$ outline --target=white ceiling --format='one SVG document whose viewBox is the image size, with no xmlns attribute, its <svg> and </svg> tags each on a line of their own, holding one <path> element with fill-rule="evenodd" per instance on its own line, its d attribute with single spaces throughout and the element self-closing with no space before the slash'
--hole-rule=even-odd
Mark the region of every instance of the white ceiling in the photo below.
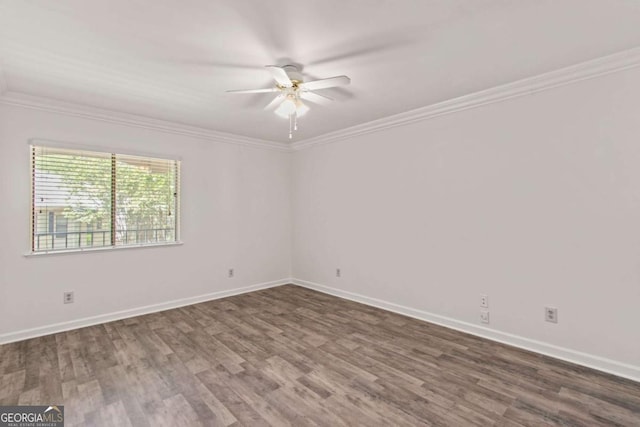
<svg viewBox="0 0 640 427">
<path fill-rule="evenodd" d="M 263 109 L 273 94 L 229 95 L 224 90 L 268 87 L 273 83 L 263 65 L 300 64 L 307 79 L 323 78 L 344 74 L 352 77 L 351 86 L 322 91 L 336 100 L 330 107 L 314 107 L 302 120 L 293 141 L 309 138 L 621 51 L 640 46 L 640 2 L 636 0 L 314 0 L 302 1 L 254 0 L 0 0 L 0 63 L 9 90 L 273 141 L 287 141 L 288 122 Z"/>
</svg>

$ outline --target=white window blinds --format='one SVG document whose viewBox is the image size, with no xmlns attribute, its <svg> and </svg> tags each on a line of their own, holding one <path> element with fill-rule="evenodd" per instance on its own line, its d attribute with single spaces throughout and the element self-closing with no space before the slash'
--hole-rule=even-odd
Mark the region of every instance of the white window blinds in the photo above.
<svg viewBox="0 0 640 427">
<path fill-rule="evenodd" d="M 31 248 L 34 253 L 67 250 L 81 250 L 91 248 L 154 244 L 176 242 L 179 237 L 179 185 L 180 161 L 109 153 L 32 146 L 32 241 Z"/>
</svg>

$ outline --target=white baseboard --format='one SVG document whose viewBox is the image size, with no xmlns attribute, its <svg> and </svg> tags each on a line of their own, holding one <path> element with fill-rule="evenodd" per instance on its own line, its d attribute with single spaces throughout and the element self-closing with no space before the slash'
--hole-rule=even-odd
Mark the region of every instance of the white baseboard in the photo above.
<svg viewBox="0 0 640 427">
<path fill-rule="evenodd" d="M 0 335 L 0 344 L 4 344 L 56 333 L 109 322 L 151 313 L 162 311 L 222 298 L 288 284 L 293 282 L 288 278 L 234 289 L 227 290 L 155 304 L 75 320 L 39 327 L 12 332 Z"/>
<path fill-rule="evenodd" d="M 8 333 L 0 335 L 0 344 L 4 344 L 89 326 L 161 311 L 260 290 L 292 283 L 310 289 L 397 313 L 491 340 L 545 355 L 636 381 L 640 383 L 640 367 L 593 355 L 512 334 L 480 326 L 443 316 L 350 292 L 303 280 L 288 278 L 234 289 L 227 290 L 110 313 L 34 328 Z"/>
<path fill-rule="evenodd" d="M 386 310 L 411 317 L 498 342 L 534 352 L 625 378 L 635 381 L 640 382 L 640 367 L 558 346 L 512 334 L 476 325 L 466 322 L 393 303 L 299 279 L 292 279 L 291 283 L 310 289 Z"/>
</svg>

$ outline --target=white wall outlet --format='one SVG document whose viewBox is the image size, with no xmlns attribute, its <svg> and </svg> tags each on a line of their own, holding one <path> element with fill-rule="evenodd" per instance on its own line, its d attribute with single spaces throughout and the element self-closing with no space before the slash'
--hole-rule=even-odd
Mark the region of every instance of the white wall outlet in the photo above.
<svg viewBox="0 0 640 427">
<path fill-rule="evenodd" d="M 488 296 L 484 294 L 483 294 L 481 295 L 480 296 L 480 306 L 484 308 L 488 308 L 489 306 L 488 300 Z"/>
<path fill-rule="evenodd" d="M 342 269 L 338 268 L 336 270 L 336 277 L 341 277 L 341 270 Z"/>
<path fill-rule="evenodd" d="M 558 323 L 558 312 L 557 308 L 551 307 L 545 307 L 545 321 L 553 323 Z"/>
<path fill-rule="evenodd" d="M 481 323 L 486 323 L 486 324 L 490 323 L 489 312 L 489 310 L 481 310 L 480 313 L 480 319 Z"/>
<path fill-rule="evenodd" d="M 233 278 L 234 276 L 234 269 L 232 268 L 231 267 L 228 271 L 228 278 Z"/>
<path fill-rule="evenodd" d="M 74 302 L 74 292 L 70 291 L 72 292 L 64 292 L 63 295 L 63 303 L 65 304 L 69 304 Z"/>
</svg>

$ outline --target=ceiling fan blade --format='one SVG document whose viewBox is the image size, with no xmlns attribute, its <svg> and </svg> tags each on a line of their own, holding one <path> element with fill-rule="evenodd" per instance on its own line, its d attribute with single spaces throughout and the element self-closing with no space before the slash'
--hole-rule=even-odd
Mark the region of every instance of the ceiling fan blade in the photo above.
<svg viewBox="0 0 640 427">
<path fill-rule="evenodd" d="M 267 105 L 263 108 L 266 110 L 269 110 L 275 108 L 282 100 L 282 96 L 279 94 Z"/>
<path fill-rule="evenodd" d="M 348 85 L 351 81 L 349 77 L 345 76 L 337 76 L 330 78 L 317 80 L 303 83 L 299 85 L 302 89 L 309 90 L 316 90 L 328 88 L 345 85 Z"/>
<path fill-rule="evenodd" d="M 265 66 L 270 72 L 275 81 L 282 87 L 291 87 L 292 83 L 289 77 L 284 69 L 280 67 L 276 66 Z"/>
<path fill-rule="evenodd" d="M 329 105 L 329 103 L 334 100 L 333 99 L 322 95 L 306 91 L 308 92 L 301 92 L 300 95 L 301 98 L 307 101 L 313 102 L 313 103 L 321 105 Z"/>
<path fill-rule="evenodd" d="M 279 89 L 274 87 L 274 88 L 259 89 L 241 90 L 228 90 L 225 92 L 230 93 L 270 93 L 279 91 Z"/>
</svg>

